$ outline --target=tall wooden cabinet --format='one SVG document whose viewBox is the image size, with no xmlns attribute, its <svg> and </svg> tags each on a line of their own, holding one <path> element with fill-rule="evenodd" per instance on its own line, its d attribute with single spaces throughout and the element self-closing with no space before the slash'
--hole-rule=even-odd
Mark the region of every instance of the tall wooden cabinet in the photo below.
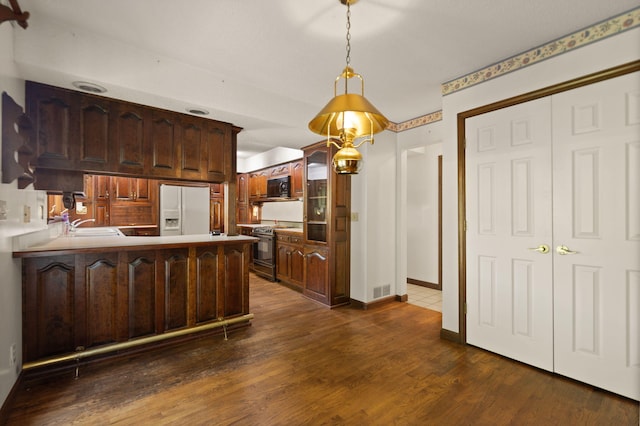
<svg viewBox="0 0 640 426">
<path fill-rule="evenodd" d="M 304 199 L 304 284 L 303 295 L 333 307 L 348 304 L 350 300 L 350 202 L 351 196 L 350 189 L 351 183 L 349 175 L 338 175 L 331 169 L 332 158 L 336 151 L 335 147 L 328 147 L 322 142 L 303 148 L 306 189 Z"/>
</svg>

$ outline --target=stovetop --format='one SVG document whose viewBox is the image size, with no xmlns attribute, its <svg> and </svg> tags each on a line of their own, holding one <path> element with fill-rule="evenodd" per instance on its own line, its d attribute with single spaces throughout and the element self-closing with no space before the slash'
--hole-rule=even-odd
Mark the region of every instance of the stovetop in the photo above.
<svg viewBox="0 0 640 426">
<path fill-rule="evenodd" d="M 270 226 L 262 226 L 258 227 L 254 227 L 252 233 L 255 235 L 273 235 L 274 233 L 274 228 Z"/>
</svg>

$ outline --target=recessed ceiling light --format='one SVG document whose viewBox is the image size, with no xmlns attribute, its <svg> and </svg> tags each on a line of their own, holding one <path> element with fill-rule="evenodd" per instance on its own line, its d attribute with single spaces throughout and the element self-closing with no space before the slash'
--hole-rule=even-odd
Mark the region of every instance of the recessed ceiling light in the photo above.
<svg viewBox="0 0 640 426">
<path fill-rule="evenodd" d="M 73 81 L 73 86 L 81 90 L 93 93 L 103 93 L 107 92 L 107 89 L 99 85 L 92 83 L 81 81 Z"/>
<path fill-rule="evenodd" d="M 192 114 L 199 115 L 208 115 L 209 113 L 210 112 L 202 108 L 186 108 L 186 111 Z"/>
</svg>

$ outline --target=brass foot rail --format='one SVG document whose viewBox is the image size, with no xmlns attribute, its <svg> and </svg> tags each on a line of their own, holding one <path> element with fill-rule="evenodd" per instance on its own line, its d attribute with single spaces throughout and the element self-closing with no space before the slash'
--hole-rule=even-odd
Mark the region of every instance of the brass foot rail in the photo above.
<svg viewBox="0 0 640 426">
<path fill-rule="evenodd" d="M 81 349 L 77 352 L 26 363 L 22 367 L 23 371 L 67 361 L 74 361 L 79 362 L 80 359 L 93 356 L 130 348 L 171 338 L 190 334 L 219 327 L 223 327 L 225 332 L 225 341 L 226 337 L 227 326 L 238 323 L 248 321 L 254 318 L 253 314 L 249 313 L 242 316 L 219 321 L 191 328 L 178 330 L 128 341 L 102 346 L 87 350 Z"/>
</svg>

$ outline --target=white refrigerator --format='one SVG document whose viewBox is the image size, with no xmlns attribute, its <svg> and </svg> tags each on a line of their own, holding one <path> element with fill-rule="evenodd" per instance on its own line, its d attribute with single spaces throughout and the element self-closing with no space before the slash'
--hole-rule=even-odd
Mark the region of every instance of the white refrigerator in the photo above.
<svg viewBox="0 0 640 426">
<path fill-rule="evenodd" d="M 209 234 L 210 218 L 210 201 L 209 203 L 210 193 L 208 187 L 193 187 L 165 184 L 160 185 L 160 236 L 178 235 Z"/>
</svg>

